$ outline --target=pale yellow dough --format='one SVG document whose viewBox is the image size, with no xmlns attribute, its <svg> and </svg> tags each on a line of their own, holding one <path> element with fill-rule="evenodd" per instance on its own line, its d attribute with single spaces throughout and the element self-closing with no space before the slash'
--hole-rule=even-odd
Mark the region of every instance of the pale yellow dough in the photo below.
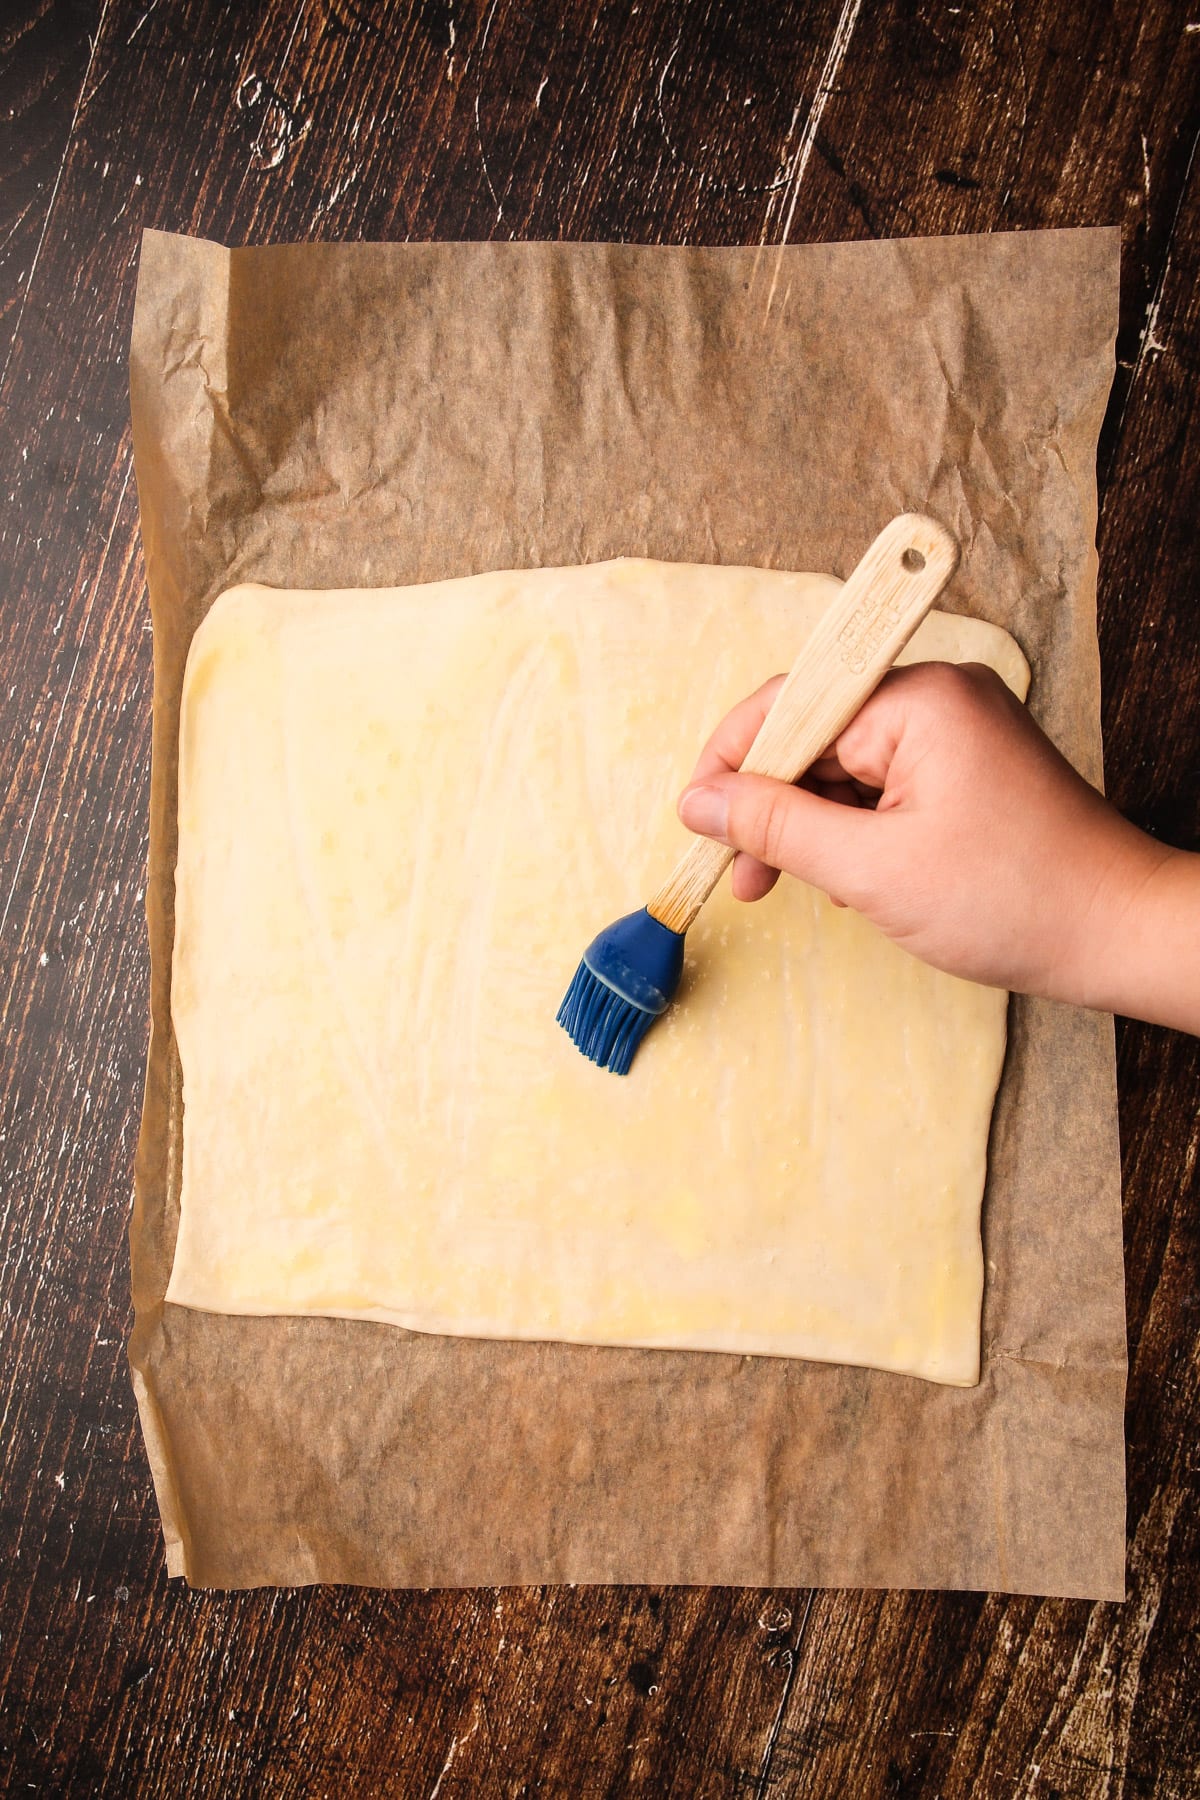
<svg viewBox="0 0 1200 1800">
<path fill-rule="evenodd" d="M 221 596 L 196 634 L 188 662 L 181 719 L 178 883 L 172 1002 L 185 1086 L 181 1218 L 168 1301 L 221 1312 L 365 1316 L 439 1334 L 715 1349 L 863 1364 L 968 1386 L 978 1380 L 982 1275 L 980 1217 L 990 1116 L 1004 1053 L 1006 995 L 926 969 L 857 917 L 791 880 L 756 907 L 739 906 L 723 883 L 688 936 L 685 988 L 622 1080 L 587 1063 L 554 1020 L 582 948 L 601 925 L 646 901 L 686 843 L 673 806 L 705 735 L 729 705 L 790 661 L 836 583 L 827 577 L 625 560 L 579 568 L 493 574 L 406 589 L 292 593 L 245 585 Z M 979 621 L 931 614 L 906 657 L 988 661 L 1022 697 L 1029 669 L 1008 635 Z"/>
</svg>

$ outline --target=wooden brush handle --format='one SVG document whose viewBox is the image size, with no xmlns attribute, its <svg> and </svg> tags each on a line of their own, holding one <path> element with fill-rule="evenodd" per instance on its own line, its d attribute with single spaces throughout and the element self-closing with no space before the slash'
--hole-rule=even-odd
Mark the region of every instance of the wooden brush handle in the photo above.
<svg viewBox="0 0 1200 1800">
<path fill-rule="evenodd" d="M 896 517 L 881 531 L 819 621 L 789 673 L 741 765 L 741 770 L 796 782 L 859 711 L 944 588 L 958 564 L 959 548 L 951 534 L 926 516 L 911 514 Z M 728 846 L 698 836 L 647 907 L 652 916 L 676 932 L 686 932 L 735 854 Z"/>
</svg>

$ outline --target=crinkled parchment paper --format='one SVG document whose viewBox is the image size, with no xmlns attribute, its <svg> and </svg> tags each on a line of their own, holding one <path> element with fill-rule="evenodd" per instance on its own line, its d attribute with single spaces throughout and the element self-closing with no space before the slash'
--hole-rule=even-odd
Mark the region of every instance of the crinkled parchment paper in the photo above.
<svg viewBox="0 0 1200 1800">
<path fill-rule="evenodd" d="M 761 250 L 551 245 L 319 245 L 240 249 L 150 232 L 143 243 L 132 351 L 133 436 L 156 652 L 148 914 L 152 954 L 152 1034 L 133 1221 L 133 1372 L 172 1571 L 205 1586 L 341 1581 L 387 1585 L 612 1582 L 959 1587 L 1109 1598 L 1123 1595 L 1125 1336 L 1112 1022 L 1053 1004 L 1013 1001 L 1009 1057 L 995 1115 L 984 1230 L 988 1268 L 983 1382 L 967 1391 L 871 1371 L 765 1359 L 459 1340 L 334 1319 L 218 1317 L 162 1304 L 177 1225 L 182 1105 L 170 1010 L 178 707 L 187 644 L 213 598 L 235 580 L 307 587 L 407 583 L 482 571 L 630 555 L 847 573 L 882 522 L 908 507 L 940 515 L 962 539 L 963 567 L 943 603 L 1011 629 L 1033 665 L 1032 710 L 1089 778 L 1100 779 L 1095 601 L 1095 445 L 1113 368 L 1119 233 L 1088 230 Z"/>
</svg>

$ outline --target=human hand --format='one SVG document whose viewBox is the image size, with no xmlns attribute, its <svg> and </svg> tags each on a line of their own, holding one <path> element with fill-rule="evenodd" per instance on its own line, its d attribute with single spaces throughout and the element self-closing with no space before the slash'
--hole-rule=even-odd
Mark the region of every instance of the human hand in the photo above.
<svg viewBox="0 0 1200 1800">
<path fill-rule="evenodd" d="M 709 740 L 678 806 L 684 825 L 736 848 L 732 891 L 743 901 L 763 897 L 784 869 L 860 912 L 907 950 L 941 969 L 973 980 L 1185 1024 L 1200 1007 L 1199 980 L 1181 1019 L 1169 1000 L 1145 994 L 1147 974 L 1129 969 L 1131 948 L 1149 950 L 1162 889 L 1169 915 L 1182 925 L 1174 859 L 1194 865 L 1186 875 L 1194 906 L 1199 859 L 1168 849 L 1130 825 L 1072 769 L 996 675 L 983 666 L 930 663 L 893 670 L 799 787 L 736 772 L 783 678 L 774 679 L 728 714 Z M 1200 938 L 1192 911 L 1189 942 Z"/>
</svg>

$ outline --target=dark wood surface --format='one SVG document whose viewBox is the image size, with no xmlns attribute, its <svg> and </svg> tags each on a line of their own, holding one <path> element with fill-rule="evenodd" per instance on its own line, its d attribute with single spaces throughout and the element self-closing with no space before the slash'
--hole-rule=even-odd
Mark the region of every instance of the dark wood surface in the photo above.
<svg viewBox="0 0 1200 1800">
<path fill-rule="evenodd" d="M 1125 243 L 1120 367 L 1101 446 L 1100 599 L 1109 787 L 1132 816 L 1173 842 L 1200 845 L 1200 413 L 1196 401 L 1200 324 L 1200 10 L 1165 0 L 891 0 L 773 6 L 680 0 L 530 6 L 511 0 L 6 0 L 0 11 L 0 1031 L 0 1781 L 10 1793 L 214 1795 L 1085 1796 L 1200 1795 L 1200 1191 L 1200 1045 L 1131 1023 L 1119 1027 L 1129 1325 L 1129 1600 L 1120 1606 L 940 1594 L 566 1589 L 391 1594 L 340 1589 L 213 1596 L 168 1584 L 123 1349 L 128 1320 L 127 1214 L 146 1035 L 148 972 L 142 917 L 152 668 L 131 475 L 126 361 L 139 233 L 144 224 L 243 241 L 295 238 L 567 237 L 757 243 L 1119 222 Z"/>
</svg>

